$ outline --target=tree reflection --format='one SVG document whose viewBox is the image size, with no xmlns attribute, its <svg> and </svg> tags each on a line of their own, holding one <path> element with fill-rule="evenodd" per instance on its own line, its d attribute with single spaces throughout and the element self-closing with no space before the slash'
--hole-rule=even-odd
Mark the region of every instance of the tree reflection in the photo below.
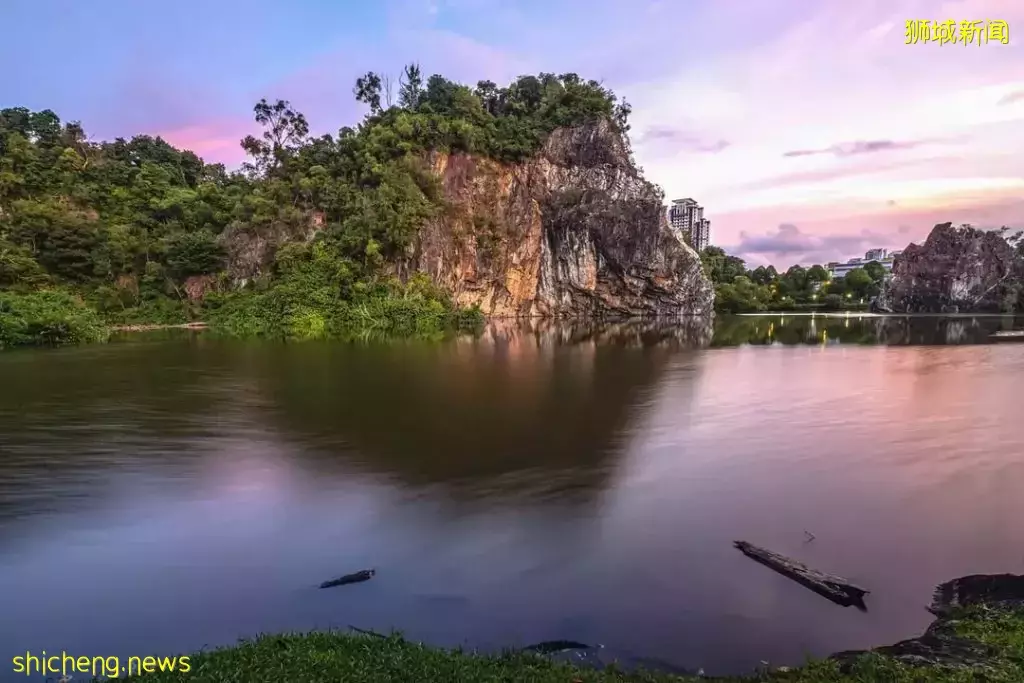
<svg viewBox="0 0 1024 683">
<path fill-rule="evenodd" d="M 960 317 L 926 316 L 884 316 L 847 314 L 783 315 L 721 316 L 716 321 L 711 347 L 726 347 L 748 345 L 812 345 L 835 344 L 870 345 L 932 345 L 992 343 L 991 335 L 997 331 L 1021 326 L 1012 318 L 992 316 Z"/>
</svg>

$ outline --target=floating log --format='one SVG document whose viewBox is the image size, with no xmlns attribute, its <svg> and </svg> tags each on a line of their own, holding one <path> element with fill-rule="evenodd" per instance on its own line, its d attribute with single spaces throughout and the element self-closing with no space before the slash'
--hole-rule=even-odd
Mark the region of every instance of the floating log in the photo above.
<svg viewBox="0 0 1024 683">
<path fill-rule="evenodd" d="M 368 580 L 373 577 L 375 573 L 374 569 L 360 571 L 355 573 L 342 576 L 336 579 L 324 582 L 320 585 L 320 589 L 353 583 L 362 582 Z"/>
<path fill-rule="evenodd" d="M 744 541 L 735 541 L 734 546 L 750 558 L 799 583 L 837 604 L 844 606 L 856 606 L 861 609 L 866 609 L 862 597 L 870 591 L 855 585 L 841 577 L 816 571 L 799 562 Z"/>
</svg>

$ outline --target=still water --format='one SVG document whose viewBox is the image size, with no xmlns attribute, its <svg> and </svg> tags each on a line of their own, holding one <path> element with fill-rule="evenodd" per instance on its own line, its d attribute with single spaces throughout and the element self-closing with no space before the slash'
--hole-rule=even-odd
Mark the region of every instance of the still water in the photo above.
<svg viewBox="0 0 1024 683">
<path fill-rule="evenodd" d="M 138 337 L 106 346 L 0 353 L 0 679 L 11 677 L 10 658 L 27 650 L 125 656 L 188 652 L 269 631 L 358 626 L 439 644 L 497 649 L 559 638 L 604 645 L 600 658 L 722 673 L 749 671 L 764 660 L 783 665 L 844 649 L 871 647 L 915 635 L 931 621 L 924 608 L 936 583 L 969 573 L 1024 572 L 1024 435 L 1020 422 L 1024 344 L 989 344 L 989 333 L 1023 324 L 1002 318 L 761 317 L 657 329 L 636 325 L 588 328 L 494 326 L 475 339 L 377 345 L 248 343 L 203 336 Z M 768 547 L 870 588 L 867 612 L 837 606 L 742 556 L 730 543 L 739 538 Z M 372 566 L 378 573 L 367 583 L 318 591 L 319 582 Z"/>
</svg>

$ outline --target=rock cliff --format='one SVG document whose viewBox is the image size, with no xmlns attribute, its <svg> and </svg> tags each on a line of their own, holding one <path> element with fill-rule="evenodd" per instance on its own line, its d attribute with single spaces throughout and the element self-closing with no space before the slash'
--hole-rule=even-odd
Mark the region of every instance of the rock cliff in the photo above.
<svg viewBox="0 0 1024 683">
<path fill-rule="evenodd" d="M 704 274 L 697 254 L 670 228 L 665 217 L 662 192 L 641 177 L 624 138 L 608 121 L 554 131 L 538 154 L 522 164 L 505 164 L 486 158 L 462 154 L 434 153 L 429 160 L 441 183 L 447 209 L 424 226 L 396 271 L 403 276 L 419 270 L 427 273 L 462 306 L 478 305 L 489 316 L 535 316 L 585 318 L 711 314 L 714 289 Z"/>
<path fill-rule="evenodd" d="M 997 232 L 985 231 L 969 227 L 954 227 L 949 222 L 935 226 L 923 245 L 912 244 L 894 261 L 892 277 L 875 303 L 875 308 L 882 311 L 908 313 L 993 312 L 1020 310 L 1024 279 L 1024 258 Z"/>
</svg>

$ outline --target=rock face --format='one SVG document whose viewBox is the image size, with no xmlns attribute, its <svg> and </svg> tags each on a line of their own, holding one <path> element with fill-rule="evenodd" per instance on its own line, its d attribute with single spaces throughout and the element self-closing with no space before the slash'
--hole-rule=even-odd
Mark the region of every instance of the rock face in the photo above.
<svg viewBox="0 0 1024 683">
<path fill-rule="evenodd" d="M 661 191 L 641 177 L 623 137 L 606 121 L 590 125 L 556 130 L 536 156 L 520 164 L 503 164 L 490 159 L 462 154 L 433 154 L 429 160 L 439 178 L 448 209 L 424 226 L 404 261 L 395 267 L 399 275 L 425 271 L 462 306 L 478 305 L 489 316 L 534 316 L 582 318 L 699 315 L 712 312 L 714 292 L 697 255 L 667 224 Z"/>
<path fill-rule="evenodd" d="M 877 309 L 889 312 L 914 313 L 992 312 L 1013 310 L 1020 304 L 1021 284 L 1024 280 L 1024 261 L 1014 248 L 998 233 L 966 227 L 955 228 L 949 223 L 936 225 L 923 245 L 912 244 L 895 260 L 892 278 L 874 304 Z"/>
<path fill-rule="evenodd" d="M 973 670 L 980 674 L 993 668 L 993 662 L 1004 654 L 997 648 L 957 635 L 956 631 L 958 612 L 964 608 L 977 607 L 1007 613 L 1024 611 L 1024 576 L 1009 574 L 995 575 L 971 575 L 952 580 L 937 587 L 929 610 L 938 617 L 921 636 L 872 650 L 876 654 L 888 656 L 910 666 L 935 667 Z M 849 651 L 832 655 L 846 669 L 864 651 Z"/>
</svg>

